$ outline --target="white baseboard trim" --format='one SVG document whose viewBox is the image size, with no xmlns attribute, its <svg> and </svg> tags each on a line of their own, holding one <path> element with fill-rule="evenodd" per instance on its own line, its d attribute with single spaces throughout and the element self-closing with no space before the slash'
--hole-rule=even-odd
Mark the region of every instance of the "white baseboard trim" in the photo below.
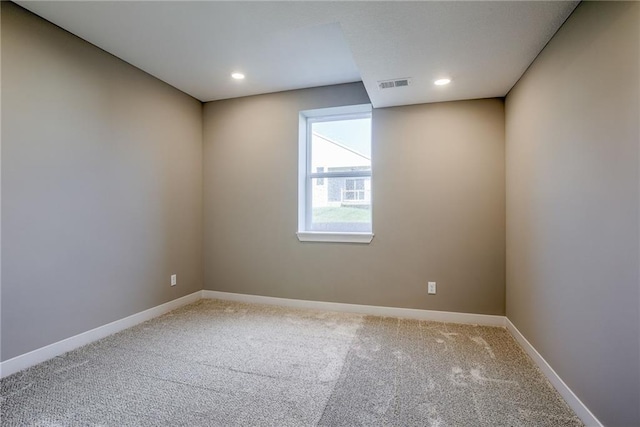
<svg viewBox="0 0 640 427">
<path fill-rule="evenodd" d="M 505 327 L 505 316 L 451 312 L 427 310 L 365 305 L 305 300 L 272 297 L 204 290 L 202 298 L 211 299 L 216 299 L 259 304 L 284 306 L 294 308 L 309 309 L 383 316 L 406 318 L 444 322 Z"/>
<path fill-rule="evenodd" d="M 80 347 L 164 314 L 180 307 L 197 301 L 202 298 L 202 291 L 198 291 L 138 313 L 51 344 L 13 358 L 0 363 L 0 379 Z"/>
<path fill-rule="evenodd" d="M 603 425 L 579 398 L 575 394 L 526 338 L 522 334 L 508 318 L 505 318 L 507 329 L 544 374 L 570 407 L 583 422 L 587 427 L 603 427 Z"/>
</svg>

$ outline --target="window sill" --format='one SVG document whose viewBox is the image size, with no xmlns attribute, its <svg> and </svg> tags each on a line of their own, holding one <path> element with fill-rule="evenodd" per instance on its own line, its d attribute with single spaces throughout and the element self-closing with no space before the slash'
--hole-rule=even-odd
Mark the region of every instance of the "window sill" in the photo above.
<svg viewBox="0 0 640 427">
<path fill-rule="evenodd" d="M 304 232 L 300 231 L 296 233 L 300 242 L 321 242 L 344 243 L 350 243 L 369 244 L 375 235 L 373 233 L 351 232 Z"/>
</svg>

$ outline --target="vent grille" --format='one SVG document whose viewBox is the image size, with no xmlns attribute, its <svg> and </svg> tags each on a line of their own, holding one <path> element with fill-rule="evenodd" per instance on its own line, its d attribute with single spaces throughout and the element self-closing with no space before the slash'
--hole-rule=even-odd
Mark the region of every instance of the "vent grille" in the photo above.
<svg viewBox="0 0 640 427">
<path fill-rule="evenodd" d="M 410 81 L 412 81 L 408 78 L 405 78 L 401 79 L 395 79 L 391 80 L 381 81 L 378 82 L 379 86 L 379 89 L 388 89 L 400 87 L 405 87 L 410 85 Z"/>
</svg>

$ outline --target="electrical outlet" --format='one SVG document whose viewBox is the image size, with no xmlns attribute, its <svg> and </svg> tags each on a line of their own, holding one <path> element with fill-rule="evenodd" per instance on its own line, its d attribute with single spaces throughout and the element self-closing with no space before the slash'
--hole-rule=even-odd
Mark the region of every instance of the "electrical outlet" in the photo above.
<svg viewBox="0 0 640 427">
<path fill-rule="evenodd" d="M 436 282 L 428 282 L 428 294 L 436 294 Z"/>
<path fill-rule="evenodd" d="M 178 275 L 174 274 L 172 275 L 171 276 L 171 286 L 175 286 L 177 283 L 177 276 Z"/>
</svg>

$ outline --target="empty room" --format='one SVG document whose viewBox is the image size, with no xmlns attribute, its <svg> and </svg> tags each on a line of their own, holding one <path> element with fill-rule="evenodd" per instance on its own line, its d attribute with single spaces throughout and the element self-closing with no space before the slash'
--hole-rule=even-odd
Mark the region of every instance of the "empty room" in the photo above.
<svg viewBox="0 0 640 427">
<path fill-rule="evenodd" d="M 1 254 L 0 259 L 0 426 L 640 426 L 640 2 L 607 1 L 253 1 L 19 1 L 0 1 Z"/>
</svg>

